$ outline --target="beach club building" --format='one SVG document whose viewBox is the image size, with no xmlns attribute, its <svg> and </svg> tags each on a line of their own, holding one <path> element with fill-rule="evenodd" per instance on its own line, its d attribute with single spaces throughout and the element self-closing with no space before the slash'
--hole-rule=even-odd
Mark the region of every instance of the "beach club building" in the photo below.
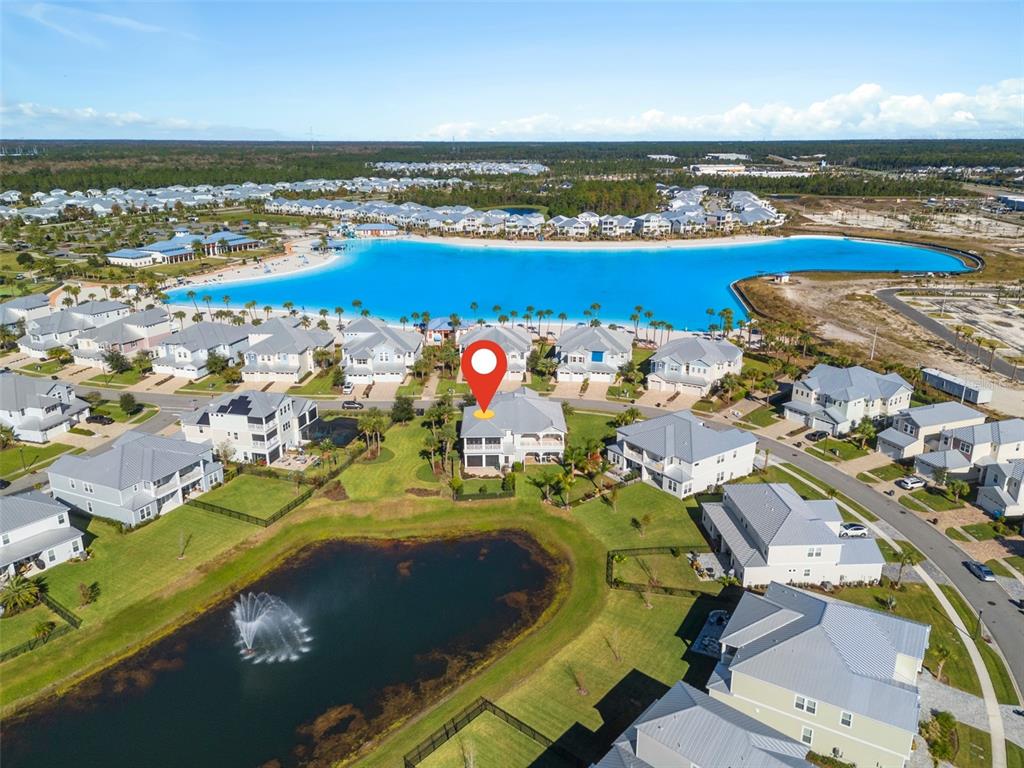
<svg viewBox="0 0 1024 768">
<path fill-rule="evenodd" d="M 208 235 L 194 234 L 186 228 L 178 228 L 170 239 L 155 242 L 134 248 L 124 248 L 107 253 L 106 257 L 109 264 L 135 268 L 149 266 L 156 264 L 170 264 L 194 260 L 197 241 L 202 248 L 204 256 L 213 256 L 256 249 L 262 246 L 262 242 L 228 230 L 219 231 Z"/>
<path fill-rule="evenodd" d="M 400 234 L 401 230 L 395 225 L 385 222 L 367 222 L 355 226 L 353 230 L 354 236 L 358 238 L 383 238 L 394 237 Z"/>
</svg>

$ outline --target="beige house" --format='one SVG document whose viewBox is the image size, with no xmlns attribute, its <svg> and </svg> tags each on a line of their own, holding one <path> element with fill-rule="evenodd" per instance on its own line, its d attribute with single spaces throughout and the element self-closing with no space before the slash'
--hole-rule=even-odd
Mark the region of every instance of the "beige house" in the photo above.
<svg viewBox="0 0 1024 768">
<path fill-rule="evenodd" d="M 878 434 L 877 441 L 877 450 L 895 460 L 907 459 L 938 448 L 939 436 L 943 431 L 983 424 L 985 420 L 984 414 L 956 402 L 950 401 L 910 408 L 896 415 L 891 426 Z"/>
</svg>

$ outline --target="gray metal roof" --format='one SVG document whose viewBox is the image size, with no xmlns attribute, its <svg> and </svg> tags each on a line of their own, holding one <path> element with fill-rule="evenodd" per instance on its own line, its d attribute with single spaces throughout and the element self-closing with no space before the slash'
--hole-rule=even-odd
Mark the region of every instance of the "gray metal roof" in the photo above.
<svg viewBox="0 0 1024 768">
<path fill-rule="evenodd" d="M 0 325 L 12 324 L 23 318 L 23 313 L 48 306 L 50 300 L 46 294 L 31 294 L 10 299 L 0 303 Z"/>
<path fill-rule="evenodd" d="M 145 338 L 145 334 L 139 332 L 137 328 L 148 328 L 168 321 L 167 311 L 159 307 L 134 313 L 110 323 L 83 332 L 78 338 L 87 338 L 100 343 L 121 344 Z"/>
<path fill-rule="evenodd" d="M 384 346 L 404 354 L 416 351 L 422 344 L 422 337 L 416 332 L 393 328 L 381 320 L 368 317 L 362 317 L 347 325 L 344 331 L 345 339 L 344 343 L 345 353 L 354 357 L 362 354 L 371 355 L 374 350 Z"/>
<path fill-rule="evenodd" d="M 1006 420 L 990 422 L 978 425 L 957 428 L 946 432 L 949 436 L 974 445 L 990 443 L 997 445 L 1019 442 L 1024 442 L 1024 419 L 1015 418 Z"/>
<path fill-rule="evenodd" d="M 912 393 L 913 387 L 896 373 L 880 374 L 860 366 L 840 368 L 825 364 L 818 364 L 798 384 L 836 400 L 849 401 L 863 398 L 868 400 L 889 399 L 902 389 Z"/>
<path fill-rule="evenodd" d="M 754 678 L 912 732 L 916 732 L 920 704 L 915 679 L 897 679 L 898 654 L 922 660 L 928 644 L 930 626 L 773 582 L 763 596 L 746 592 L 722 634 L 721 643 L 738 648 L 727 668 L 728 679 L 739 671 Z M 720 674 L 710 684 L 715 687 L 728 686 L 727 678 Z M 760 603 L 755 611 L 748 603 Z"/>
<path fill-rule="evenodd" d="M 0 410 L 12 411 L 26 409 L 46 408 L 59 402 L 88 405 L 74 397 L 73 387 L 65 383 L 44 378 L 28 376 L 11 371 L 0 372 Z"/>
<path fill-rule="evenodd" d="M 334 343 L 334 336 L 329 332 L 314 328 L 308 330 L 277 319 L 250 328 L 250 336 L 269 334 L 264 338 L 253 342 L 247 351 L 256 354 L 299 354 L 311 349 L 327 347 Z"/>
<path fill-rule="evenodd" d="M 84 532 L 72 526 L 68 525 L 51 529 L 5 546 L 0 547 L 0 569 L 30 557 L 38 556 L 47 550 L 81 538 Z"/>
<path fill-rule="evenodd" d="M 723 504 L 730 513 L 739 520 L 746 520 L 747 526 L 763 546 L 784 545 L 815 545 L 839 543 L 838 536 L 828 527 L 827 523 L 839 523 L 842 519 L 836 504 L 833 500 L 804 500 L 788 484 L 768 483 L 753 484 L 734 484 L 725 486 Z"/>
<path fill-rule="evenodd" d="M 564 434 L 567 430 L 561 403 L 540 397 L 534 390 L 522 387 L 513 392 L 499 393 L 494 396 L 489 406 L 495 415 L 490 419 L 478 419 L 473 414 L 478 410 L 478 406 L 474 405 L 464 408 L 459 437 L 498 437 L 509 431 L 516 434 L 558 431 Z"/>
<path fill-rule="evenodd" d="M 946 401 L 912 408 L 900 413 L 898 417 L 909 419 L 919 427 L 933 427 L 974 418 L 983 418 L 983 414 L 973 409 L 954 401 Z"/>
<path fill-rule="evenodd" d="M 237 326 L 203 321 L 188 327 L 181 331 L 174 333 L 162 340 L 161 344 L 181 346 L 190 351 L 206 350 L 223 345 L 233 345 L 247 338 L 252 327 L 247 325 Z"/>
<path fill-rule="evenodd" d="M 25 492 L 4 497 L 0 509 L 0 532 L 6 533 L 18 528 L 38 522 L 63 512 L 67 512 L 69 508 L 62 503 L 39 491 L 31 490 Z"/>
<path fill-rule="evenodd" d="M 691 464 L 716 455 L 756 443 L 756 437 L 740 429 L 713 430 L 688 411 L 678 411 L 617 429 L 618 438 L 649 452 L 665 458 L 674 457 Z"/>
<path fill-rule="evenodd" d="M 632 347 L 633 335 L 627 331 L 615 330 L 602 326 L 593 327 L 584 325 L 571 328 L 562 333 L 557 342 L 557 346 L 561 353 L 581 350 L 592 351 L 602 351 L 623 354 L 631 353 Z"/>
<path fill-rule="evenodd" d="M 461 348 L 464 349 L 476 341 L 485 340 L 497 343 L 506 353 L 514 351 L 526 356 L 530 351 L 532 346 L 530 334 L 523 328 L 519 326 L 506 327 L 499 325 L 485 325 L 474 328 L 466 333 L 459 342 Z"/>
<path fill-rule="evenodd" d="M 726 363 L 730 363 L 742 357 L 742 351 L 728 340 L 715 340 L 693 336 L 689 336 L 672 340 L 660 347 L 651 358 L 651 362 L 673 361 L 681 365 L 692 363 L 701 362 L 711 365 Z"/>
<path fill-rule="evenodd" d="M 228 393 L 215 399 L 190 413 L 183 414 L 181 422 L 193 424 L 209 424 L 209 413 L 225 413 L 263 419 L 276 413 L 287 399 L 293 402 L 293 413 L 297 415 L 310 409 L 313 404 L 311 400 L 282 393 L 278 393 L 251 390 Z"/>
<path fill-rule="evenodd" d="M 747 715 L 680 681 L 646 710 L 614 743 L 611 751 L 596 764 L 594 768 L 666 768 L 670 765 L 685 768 L 695 765 L 710 768 L 810 768 L 811 764 L 804 759 L 808 751 L 807 747 Z M 652 754 L 644 748 L 647 740 L 659 745 L 660 749 Z M 680 757 L 667 765 L 663 750 Z M 642 733 L 644 741 L 637 740 Z"/>
</svg>

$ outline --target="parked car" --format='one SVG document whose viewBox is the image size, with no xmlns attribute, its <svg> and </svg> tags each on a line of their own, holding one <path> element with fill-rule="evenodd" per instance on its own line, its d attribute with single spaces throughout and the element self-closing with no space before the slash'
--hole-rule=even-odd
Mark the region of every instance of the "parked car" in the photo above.
<svg viewBox="0 0 1024 768">
<path fill-rule="evenodd" d="M 343 410 L 361 410 L 365 407 L 362 403 L 352 400 L 343 401 L 342 406 L 341 406 Z"/>
<path fill-rule="evenodd" d="M 91 424 L 110 425 L 114 423 L 114 419 L 108 416 L 100 414 L 94 414 L 86 417 L 86 422 Z"/>
<path fill-rule="evenodd" d="M 345 382 L 342 387 L 342 394 L 347 395 L 351 395 L 354 391 L 354 384 L 350 382 Z"/>
<path fill-rule="evenodd" d="M 828 432 L 821 430 L 809 432 L 804 438 L 811 442 L 817 442 L 822 440 L 828 437 Z"/>
<path fill-rule="evenodd" d="M 980 561 L 972 561 L 974 560 L 965 562 L 966 568 L 980 580 L 990 582 L 995 580 L 995 575 L 989 567 Z"/>
<path fill-rule="evenodd" d="M 0 490 L 1 490 L 5 489 L 11 485 L 11 482 L 5 479 L 0 479 Z"/>
<path fill-rule="evenodd" d="M 925 487 L 926 482 L 922 477 L 917 476 L 900 478 L 894 483 L 899 487 L 905 490 L 913 490 Z"/>
<path fill-rule="evenodd" d="M 852 537 L 863 538 L 868 536 L 868 529 L 864 525 L 857 523 L 843 523 L 840 527 L 839 537 Z"/>
</svg>

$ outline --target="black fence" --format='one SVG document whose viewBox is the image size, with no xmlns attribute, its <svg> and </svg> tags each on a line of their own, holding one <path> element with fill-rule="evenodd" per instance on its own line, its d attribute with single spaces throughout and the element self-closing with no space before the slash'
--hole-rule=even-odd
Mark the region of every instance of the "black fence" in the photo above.
<svg viewBox="0 0 1024 768">
<path fill-rule="evenodd" d="M 46 644 L 50 641 L 77 629 L 81 626 L 81 619 L 60 603 L 41 591 L 39 597 L 39 602 L 48 608 L 65 622 L 43 636 L 35 637 L 18 645 L 0 652 L 0 662 L 8 660 Z"/>
<path fill-rule="evenodd" d="M 514 490 L 506 490 L 460 493 L 454 496 L 454 500 L 459 502 L 464 501 L 493 500 L 511 498 L 516 495 L 516 491 Z"/>
<path fill-rule="evenodd" d="M 81 619 L 76 615 L 56 600 L 45 593 L 40 593 L 39 600 L 75 629 L 81 627 Z"/>
<path fill-rule="evenodd" d="M 577 768 L 586 768 L 587 762 L 505 710 L 485 698 L 480 697 L 454 717 L 446 722 L 437 730 L 404 756 L 404 768 L 415 768 L 426 758 L 473 722 L 476 718 L 485 713 L 490 713 L 528 737 L 538 744 Z"/>
<path fill-rule="evenodd" d="M 676 546 L 664 546 L 610 550 L 606 557 L 606 583 L 610 588 L 631 591 L 639 593 L 646 592 L 657 594 L 685 597 L 706 597 L 709 593 L 703 590 L 628 582 L 616 578 L 614 574 L 614 566 L 617 558 L 634 557 L 668 554 L 678 557 L 685 557 L 689 552 L 706 553 L 711 551 L 710 546 L 678 545 Z"/>
</svg>

